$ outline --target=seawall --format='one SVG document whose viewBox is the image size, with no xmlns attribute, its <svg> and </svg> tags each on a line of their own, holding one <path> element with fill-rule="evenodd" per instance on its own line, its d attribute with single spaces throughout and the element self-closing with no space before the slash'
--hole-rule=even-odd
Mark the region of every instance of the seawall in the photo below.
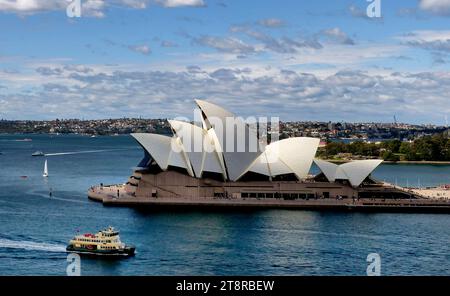
<svg viewBox="0 0 450 296">
<path fill-rule="evenodd" d="M 147 197 L 143 198 L 131 196 L 119 189 L 119 197 L 111 193 L 117 193 L 117 189 L 113 187 L 106 187 L 107 189 L 102 191 L 97 188 L 88 190 L 88 197 L 92 200 L 103 203 L 106 206 L 114 206 L 144 208 L 155 209 L 194 209 L 198 210 L 217 209 L 230 209 L 234 210 L 241 209 L 279 209 L 302 210 L 325 211 L 364 212 L 388 212 L 421 213 L 450 213 L 450 202 L 425 199 L 398 200 L 366 199 L 355 200 L 349 199 L 340 200 L 332 199 L 321 199 L 299 200 L 241 198 L 236 199 L 216 198 L 199 198 L 195 199 L 183 198 L 151 198 Z"/>
</svg>

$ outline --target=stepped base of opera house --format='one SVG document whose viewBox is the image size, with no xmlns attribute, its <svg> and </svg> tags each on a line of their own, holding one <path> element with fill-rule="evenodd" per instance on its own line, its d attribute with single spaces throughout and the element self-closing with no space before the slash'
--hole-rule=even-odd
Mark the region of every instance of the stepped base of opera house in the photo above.
<svg viewBox="0 0 450 296">
<path fill-rule="evenodd" d="M 167 171 L 156 173 L 152 173 L 145 170 L 136 170 L 126 184 L 96 186 L 89 189 L 88 195 L 91 200 L 98 201 L 109 206 L 121 206 L 159 208 L 164 207 L 186 209 L 191 208 L 200 209 L 215 208 L 222 209 L 275 208 L 310 210 L 325 210 L 401 212 L 450 212 L 450 202 L 446 200 L 439 200 L 428 198 L 410 190 L 384 183 L 379 183 L 369 177 L 360 187 L 356 188 L 344 183 L 336 182 L 321 181 L 322 174 L 302 181 L 246 181 L 238 182 L 222 181 L 205 178 L 200 179 L 175 171 Z"/>
</svg>

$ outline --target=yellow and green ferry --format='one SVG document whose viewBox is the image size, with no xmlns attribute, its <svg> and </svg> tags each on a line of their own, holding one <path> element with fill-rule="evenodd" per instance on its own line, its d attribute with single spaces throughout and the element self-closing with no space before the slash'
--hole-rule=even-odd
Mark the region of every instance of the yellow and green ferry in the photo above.
<svg viewBox="0 0 450 296">
<path fill-rule="evenodd" d="M 83 255 L 92 255 L 115 256 L 133 256 L 135 253 L 135 247 L 131 245 L 127 245 L 121 242 L 119 232 L 110 226 L 106 229 L 102 230 L 95 234 L 88 233 L 80 235 L 76 235 L 73 239 L 70 240 L 69 244 L 66 248 L 67 252 L 76 253 Z"/>
</svg>

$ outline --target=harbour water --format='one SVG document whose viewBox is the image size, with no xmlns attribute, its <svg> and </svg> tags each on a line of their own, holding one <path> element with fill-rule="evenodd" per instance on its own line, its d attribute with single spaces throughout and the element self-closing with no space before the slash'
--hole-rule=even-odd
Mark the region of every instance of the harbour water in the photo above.
<svg viewBox="0 0 450 296">
<path fill-rule="evenodd" d="M 445 214 L 326 213 L 280 210 L 222 212 L 178 211 L 148 211 L 125 208 L 108 208 L 87 199 L 86 191 L 91 185 L 124 183 L 143 154 L 141 149 L 129 136 L 101 137 L 92 138 L 79 135 L 0 135 L 0 238 L 0 275 L 65 275 L 67 265 L 65 247 L 69 239 L 77 232 L 92 232 L 110 225 L 120 228 L 122 240 L 137 246 L 136 257 L 120 260 L 81 259 L 81 272 L 85 275 L 342 275 L 364 275 L 367 267 L 366 257 L 370 253 L 379 253 L 382 261 L 382 275 L 450 275 L 450 217 Z M 450 183 L 450 166 L 428 165 L 385 165 L 379 167 L 373 175 L 379 179 L 405 186 L 433 186 Z M 47 157 L 50 178 L 42 178 L 45 157 L 31 157 L 37 149 L 53 155 Z M 28 137 L 33 141 L 17 141 Z"/>
</svg>

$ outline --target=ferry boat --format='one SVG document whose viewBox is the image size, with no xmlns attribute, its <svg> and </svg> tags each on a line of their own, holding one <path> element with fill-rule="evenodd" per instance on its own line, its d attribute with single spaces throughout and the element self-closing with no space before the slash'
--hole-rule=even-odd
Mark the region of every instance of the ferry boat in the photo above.
<svg viewBox="0 0 450 296">
<path fill-rule="evenodd" d="M 135 252 L 135 247 L 131 245 L 126 245 L 120 241 L 119 232 L 110 226 L 106 229 L 102 230 L 95 234 L 89 233 L 75 236 L 74 238 L 70 240 L 69 244 L 66 248 L 67 252 L 90 255 L 117 256 L 133 256 Z"/>
</svg>

